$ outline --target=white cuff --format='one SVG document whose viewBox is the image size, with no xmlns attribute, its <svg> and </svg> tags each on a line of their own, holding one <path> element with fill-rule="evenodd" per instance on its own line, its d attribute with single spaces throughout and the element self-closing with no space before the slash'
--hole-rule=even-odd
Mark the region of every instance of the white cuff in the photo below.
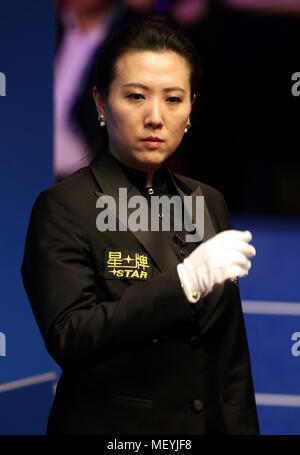
<svg viewBox="0 0 300 455">
<path fill-rule="evenodd" d="M 189 275 L 184 266 L 181 262 L 180 264 L 177 265 L 177 270 L 181 284 L 182 287 L 187 299 L 190 303 L 197 303 L 200 298 L 200 292 L 196 289 L 193 278 Z"/>
</svg>

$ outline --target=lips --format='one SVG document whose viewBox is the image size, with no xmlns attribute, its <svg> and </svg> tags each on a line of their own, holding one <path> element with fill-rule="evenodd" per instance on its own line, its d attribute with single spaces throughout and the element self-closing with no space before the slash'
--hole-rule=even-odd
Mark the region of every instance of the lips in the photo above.
<svg viewBox="0 0 300 455">
<path fill-rule="evenodd" d="M 163 145 L 161 145 L 164 141 L 158 137 L 151 136 L 141 140 L 143 142 L 145 147 L 150 150 L 158 149 Z"/>
<path fill-rule="evenodd" d="M 152 142 L 163 142 L 163 140 L 158 137 L 151 136 L 143 139 L 142 139 L 143 141 Z"/>
</svg>

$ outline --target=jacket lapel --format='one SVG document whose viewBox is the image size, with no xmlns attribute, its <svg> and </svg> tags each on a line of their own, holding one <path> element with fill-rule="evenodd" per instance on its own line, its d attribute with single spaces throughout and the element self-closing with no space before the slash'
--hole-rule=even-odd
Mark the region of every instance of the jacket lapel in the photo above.
<svg viewBox="0 0 300 455">
<path fill-rule="evenodd" d="M 103 196 L 105 194 L 113 196 L 118 207 L 119 201 L 119 188 L 127 188 L 127 200 L 122 201 L 121 204 L 128 204 L 128 199 L 132 197 L 141 195 L 136 186 L 131 183 L 114 158 L 107 152 L 101 154 L 94 159 L 90 166 L 91 170 L 99 185 L 102 191 L 94 192 L 97 197 Z M 176 265 L 179 261 L 173 249 L 170 244 L 166 239 L 164 232 L 138 231 L 132 231 L 128 228 L 128 232 L 135 237 L 151 257 L 160 271 L 163 272 L 168 271 L 171 267 Z M 133 209 L 128 209 L 128 215 L 135 210 Z M 119 216 L 116 222 L 120 222 Z"/>
<path fill-rule="evenodd" d="M 170 176 L 176 188 L 178 193 L 184 201 L 184 196 L 190 196 L 193 202 L 191 211 L 189 205 L 185 205 L 185 207 L 189 216 L 192 220 L 192 222 L 195 226 L 197 225 L 196 220 L 197 211 L 196 210 L 196 197 L 204 197 L 204 223 L 203 230 L 199 233 L 200 241 L 204 242 L 216 234 L 216 230 L 208 210 L 202 190 L 200 184 L 196 184 L 191 187 L 191 183 L 187 184 L 186 179 L 178 174 L 173 174 L 169 171 Z"/>
<path fill-rule="evenodd" d="M 198 323 L 202 331 L 207 330 L 207 325 L 215 311 L 216 307 L 220 301 L 224 288 L 224 284 L 218 286 L 204 298 L 201 298 L 195 305 L 197 313 L 202 316 L 198 318 Z M 217 231 L 213 223 L 204 198 L 204 229 L 203 242 L 204 242 L 216 235 Z M 194 184 L 189 179 L 188 186 L 186 184 L 186 178 L 175 174 L 172 177 L 178 192 L 182 197 L 189 192 L 189 187 Z M 201 186 L 196 184 L 191 190 L 191 195 L 194 199 L 198 196 L 203 196 Z M 195 209 L 192 214 L 193 223 L 195 224 Z"/>
</svg>

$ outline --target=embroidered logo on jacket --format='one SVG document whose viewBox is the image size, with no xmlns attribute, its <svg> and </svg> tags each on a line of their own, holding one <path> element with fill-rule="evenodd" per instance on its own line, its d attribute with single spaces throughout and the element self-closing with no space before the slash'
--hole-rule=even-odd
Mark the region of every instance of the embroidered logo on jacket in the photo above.
<svg viewBox="0 0 300 455">
<path fill-rule="evenodd" d="M 104 277 L 110 279 L 125 279 L 148 280 L 152 277 L 152 267 L 151 260 L 147 254 L 140 251 L 124 250 L 106 249 L 105 254 L 105 258 Z"/>
</svg>

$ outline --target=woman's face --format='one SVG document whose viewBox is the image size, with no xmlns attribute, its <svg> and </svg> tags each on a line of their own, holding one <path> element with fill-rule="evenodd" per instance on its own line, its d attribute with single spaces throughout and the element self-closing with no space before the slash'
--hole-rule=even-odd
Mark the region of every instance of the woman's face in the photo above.
<svg viewBox="0 0 300 455">
<path fill-rule="evenodd" d="M 190 67 L 185 58 L 173 52 L 131 51 L 122 55 L 117 62 L 115 78 L 111 82 L 108 98 L 103 98 L 94 88 L 94 96 L 99 114 L 104 114 L 109 140 L 109 151 L 117 159 L 128 166 L 145 171 L 157 169 L 176 149 L 181 141 L 188 122 L 191 109 Z M 161 141 L 145 141 L 149 137 L 158 137 Z"/>
</svg>

